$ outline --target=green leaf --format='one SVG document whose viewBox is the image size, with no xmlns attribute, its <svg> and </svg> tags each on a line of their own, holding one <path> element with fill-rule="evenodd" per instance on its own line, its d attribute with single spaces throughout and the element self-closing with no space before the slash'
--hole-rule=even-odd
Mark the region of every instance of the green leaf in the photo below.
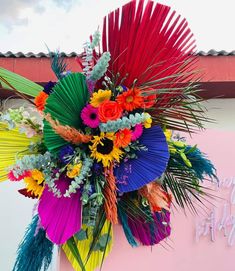
<svg viewBox="0 0 235 271">
<path fill-rule="evenodd" d="M 71 252 L 76 260 L 80 266 L 82 271 L 86 271 L 86 269 L 81 257 L 81 256 L 78 250 L 74 237 L 71 237 L 67 242 L 67 244 Z"/>
<path fill-rule="evenodd" d="M 99 242 L 100 246 L 104 248 L 105 247 L 107 243 L 111 241 L 111 236 L 107 233 L 102 235 L 101 236 L 99 240 Z"/>
<path fill-rule="evenodd" d="M 108 244 L 111 240 L 111 233 L 112 225 L 110 221 L 109 225 L 108 232 L 106 236 L 106 240 L 104 240 L 104 247 L 102 259 L 101 264 L 100 270 L 102 268 L 105 256 L 106 251 L 108 246 Z"/>
<path fill-rule="evenodd" d="M 192 167 L 192 165 L 190 161 L 186 156 L 185 153 L 181 152 L 180 151 L 180 155 L 185 164 L 189 167 Z"/>
<path fill-rule="evenodd" d="M 124 197 L 126 196 L 122 197 L 118 204 L 118 208 L 121 208 L 127 214 L 130 219 L 134 219 L 137 217 L 142 217 L 146 222 L 150 222 L 153 221 L 153 217 L 148 213 L 144 211 L 141 207 L 142 206 L 140 203 L 140 206 L 137 200 L 136 202 L 136 198 L 134 199 L 129 198 L 131 197 Z"/>
<path fill-rule="evenodd" d="M 80 241 L 88 239 L 88 235 L 87 230 L 85 230 L 81 229 L 76 235 L 75 233 L 75 237 Z"/>
<path fill-rule="evenodd" d="M 187 154 L 194 152 L 197 148 L 197 145 L 195 145 L 187 151 L 184 153 Z"/>
<path fill-rule="evenodd" d="M 186 144 L 184 142 L 180 141 L 172 141 L 173 145 L 179 148 L 185 148 Z"/>
<path fill-rule="evenodd" d="M 22 93 L 28 95 L 32 97 L 36 97 L 37 96 L 39 92 L 43 90 L 43 87 L 38 84 L 34 83 L 34 82 L 19 75 L 0 67 L 0 82 L 3 88 L 5 88 L 14 91 L 14 93 L 16 89 L 19 93 Z M 7 85 L 4 81 L 7 81 L 8 83 Z"/>
<path fill-rule="evenodd" d="M 86 261 L 87 263 L 98 242 L 101 234 L 101 232 L 104 226 L 106 219 L 105 213 L 103 209 L 101 207 L 101 212 L 99 216 L 98 217 L 97 222 L 95 226 L 92 235 L 93 233 L 93 236 L 89 251 L 88 252 L 87 259 L 86 257 Z"/>
</svg>

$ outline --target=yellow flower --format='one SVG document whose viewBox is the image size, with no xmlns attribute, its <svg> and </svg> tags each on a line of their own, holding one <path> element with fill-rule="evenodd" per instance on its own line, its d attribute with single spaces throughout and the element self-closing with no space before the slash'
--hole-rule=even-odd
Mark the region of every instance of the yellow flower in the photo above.
<svg viewBox="0 0 235 271">
<path fill-rule="evenodd" d="M 43 183 L 44 181 L 44 177 L 42 172 L 36 169 L 35 169 L 31 171 L 31 176 L 29 177 L 25 177 L 24 180 L 28 192 L 32 192 L 35 196 L 39 197 L 41 196 L 44 189 Z"/>
<path fill-rule="evenodd" d="M 66 174 L 69 178 L 73 178 L 79 175 L 81 170 L 82 165 L 81 161 L 80 163 L 73 165 L 68 165 L 67 170 L 67 174 Z"/>
<path fill-rule="evenodd" d="M 167 141 L 170 141 L 172 135 L 172 131 L 173 130 L 165 129 L 164 133 Z"/>
<path fill-rule="evenodd" d="M 101 133 L 100 136 L 94 136 L 94 139 L 90 142 L 94 143 L 89 147 L 91 151 L 91 157 L 96 159 L 98 162 L 102 162 L 103 166 L 105 167 L 109 167 L 111 163 L 115 160 L 115 161 L 119 162 L 121 157 L 123 153 L 121 150 L 114 145 L 114 140 L 115 138 L 114 133 Z"/>
<path fill-rule="evenodd" d="M 98 92 L 94 92 L 90 100 L 90 104 L 94 107 L 99 107 L 99 105 L 103 102 L 107 100 L 110 100 L 112 92 L 111 90 L 105 90 L 99 89 Z"/>
<path fill-rule="evenodd" d="M 152 118 L 150 117 L 146 119 L 144 123 L 144 126 L 146 129 L 151 128 L 152 122 Z"/>
<path fill-rule="evenodd" d="M 42 172 L 36 169 L 34 169 L 31 171 L 31 175 L 34 180 L 36 180 L 38 184 L 40 184 L 44 181 L 44 177 Z"/>
</svg>

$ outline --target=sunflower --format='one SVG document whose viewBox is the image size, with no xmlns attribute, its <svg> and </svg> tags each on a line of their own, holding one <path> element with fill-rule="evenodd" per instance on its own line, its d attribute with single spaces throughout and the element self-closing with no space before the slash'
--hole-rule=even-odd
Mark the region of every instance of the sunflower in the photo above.
<svg viewBox="0 0 235 271">
<path fill-rule="evenodd" d="M 29 177 L 25 177 L 24 180 L 28 192 L 32 192 L 35 196 L 39 197 L 41 196 L 44 189 L 43 183 L 44 181 L 44 177 L 42 172 L 36 169 L 33 169 Z"/>
<path fill-rule="evenodd" d="M 94 92 L 90 100 L 90 104 L 94 107 L 99 107 L 99 105 L 105 101 L 110 100 L 112 92 L 111 90 L 105 90 L 99 89 L 98 92 Z"/>
<path fill-rule="evenodd" d="M 119 162 L 123 152 L 118 148 L 114 145 L 114 141 L 115 137 L 113 133 L 101 133 L 100 136 L 94 136 L 94 138 L 91 142 L 93 143 L 90 147 L 91 153 L 91 157 L 96 159 L 98 162 L 102 162 L 103 166 L 105 167 L 109 167 L 111 162 L 115 160 L 115 161 Z"/>
</svg>

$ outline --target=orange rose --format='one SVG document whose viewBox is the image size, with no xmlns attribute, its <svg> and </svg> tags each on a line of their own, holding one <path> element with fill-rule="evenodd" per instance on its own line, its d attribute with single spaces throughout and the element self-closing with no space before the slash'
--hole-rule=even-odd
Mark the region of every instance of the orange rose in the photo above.
<svg viewBox="0 0 235 271">
<path fill-rule="evenodd" d="M 98 114 L 100 121 L 105 123 L 110 120 L 115 120 L 121 117 L 122 113 L 122 109 L 117 102 L 113 101 L 107 101 L 109 100 L 102 102 L 98 109 Z"/>
</svg>

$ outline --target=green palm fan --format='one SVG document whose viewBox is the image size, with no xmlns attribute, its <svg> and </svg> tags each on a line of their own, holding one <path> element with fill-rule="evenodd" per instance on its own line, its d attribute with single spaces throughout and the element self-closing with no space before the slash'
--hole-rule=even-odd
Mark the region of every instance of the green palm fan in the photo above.
<svg viewBox="0 0 235 271">
<path fill-rule="evenodd" d="M 81 111 L 85 105 L 88 100 L 89 96 L 88 90 L 86 84 L 85 76 L 80 73 L 72 73 L 60 80 L 53 89 L 53 93 L 48 97 L 44 112 L 49 113 L 54 120 L 58 120 L 62 125 L 67 125 L 75 128 L 79 130 L 81 127 L 81 120 L 80 115 Z M 45 144 L 49 151 L 56 153 L 58 152 L 60 148 L 68 144 L 68 142 L 63 139 L 56 133 L 48 122 L 44 120 L 44 136 Z"/>
<path fill-rule="evenodd" d="M 34 83 L 34 82 L 19 75 L 0 67 L 0 84 L 3 88 L 11 90 L 15 92 L 19 92 L 30 96 L 32 97 L 36 97 L 37 96 L 39 92 L 43 90 L 43 87 L 38 84 Z"/>
</svg>

